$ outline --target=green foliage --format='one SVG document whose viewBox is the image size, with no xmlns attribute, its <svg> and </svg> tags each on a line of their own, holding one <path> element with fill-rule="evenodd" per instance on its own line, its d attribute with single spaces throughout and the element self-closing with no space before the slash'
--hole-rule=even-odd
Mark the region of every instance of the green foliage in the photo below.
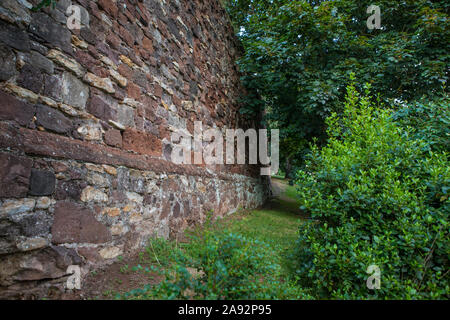
<svg viewBox="0 0 450 320">
<path fill-rule="evenodd" d="M 274 266 L 265 262 L 263 250 L 255 250 L 255 248 L 261 248 L 260 245 L 241 236 L 230 233 L 218 236 L 211 232 L 206 234 L 203 241 L 199 242 L 192 260 L 181 256 L 175 270 L 175 275 L 161 284 L 157 290 L 165 298 L 191 298 L 191 295 L 198 298 L 213 299 L 241 299 L 270 298 L 270 296 L 265 296 L 265 291 L 263 275 L 275 272 Z M 199 270 L 197 279 L 182 266 L 190 264 L 194 270 Z"/>
<path fill-rule="evenodd" d="M 31 11 L 38 11 L 43 8 L 46 7 L 50 7 L 54 9 L 55 9 L 56 5 L 56 4 L 58 0 L 43 0 L 31 9 L 33 10 Z"/>
<path fill-rule="evenodd" d="M 429 142 L 427 146 L 431 151 L 446 151 L 450 150 L 450 100 L 448 96 L 447 96 L 435 101 L 419 101 L 417 102 L 399 109 L 393 116 L 393 120 L 399 122 L 403 125 L 415 128 L 415 137 Z"/>
<path fill-rule="evenodd" d="M 292 224 L 292 230 L 285 223 L 293 218 L 284 214 L 273 215 L 262 212 L 254 212 L 245 218 L 227 223 L 223 221 L 213 223 L 209 221 L 204 228 L 192 231 L 190 243 L 182 244 L 176 244 L 172 241 L 158 239 L 152 240 L 147 251 L 151 261 L 159 266 L 158 270 L 163 276 L 164 280 L 155 286 L 148 285 L 143 288 L 131 291 L 122 297 L 129 299 L 306 299 L 310 297 L 286 276 L 281 257 L 282 251 L 295 240 L 295 231 L 297 224 Z M 266 235 L 262 231 L 267 229 L 268 224 L 273 225 L 273 230 L 267 230 Z M 291 232 L 292 236 L 285 237 Z"/>
<path fill-rule="evenodd" d="M 335 113 L 327 119 L 329 140 L 327 146 L 321 149 L 314 146 L 306 170 L 299 172 L 298 191 L 302 207 L 310 213 L 313 220 L 300 228 L 300 235 L 296 245 L 294 270 L 305 288 L 313 288 L 316 298 L 372 299 L 448 299 L 450 293 L 449 274 L 449 199 L 450 169 L 447 152 L 434 152 L 430 147 L 430 142 L 417 138 L 424 131 L 421 127 L 414 129 L 394 122 L 391 110 L 375 108 L 368 93 L 368 86 L 364 96 L 359 95 L 354 85 L 350 85 L 347 90 L 346 103 L 341 117 Z M 371 265 L 378 265 L 381 269 L 381 289 L 372 291 L 366 287 L 367 269 Z M 441 109 L 432 107 L 437 114 Z"/>
<path fill-rule="evenodd" d="M 226 232 L 218 235 L 211 231 L 206 233 L 203 238 L 190 247 L 189 254 L 182 251 L 176 252 L 173 266 L 163 272 L 165 280 L 153 288 L 148 287 L 146 291 L 136 291 L 143 298 L 147 297 L 162 299 L 279 299 L 300 298 L 304 296 L 293 283 L 280 281 L 273 275 L 279 275 L 278 265 L 271 262 L 268 253 L 271 248 L 255 240 L 250 240 L 240 235 Z"/>
<path fill-rule="evenodd" d="M 270 126 L 281 129 L 281 156 L 284 160 L 294 151 L 297 161 L 303 157 L 302 149 L 316 137 L 321 144 L 326 141 L 325 119 L 333 112 L 340 114 L 345 96 L 345 90 L 349 73 L 354 71 L 361 83 L 371 83 L 374 96 L 380 95 L 385 102 L 390 104 L 394 101 L 414 101 L 420 98 L 441 95 L 448 80 L 450 58 L 449 1 L 411 0 L 405 1 L 381 0 L 374 3 L 370 0 L 357 1 L 347 0 L 321 1 L 265 0 L 228 0 L 228 10 L 234 22 L 239 36 L 245 48 L 245 52 L 239 63 L 240 69 L 243 73 L 243 80 L 249 92 L 242 112 L 248 114 L 265 109 Z M 366 23 L 368 17 L 367 8 L 375 3 L 381 7 L 382 30 L 368 30 Z M 290 139 L 300 144 L 299 148 L 290 146 Z"/>
<path fill-rule="evenodd" d="M 166 241 L 166 240 L 161 238 L 157 238 L 151 240 L 146 250 L 149 258 L 148 262 L 150 263 L 159 265 L 161 267 L 168 267 L 171 263 L 174 256 L 179 250 L 175 243 Z"/>
</svg>

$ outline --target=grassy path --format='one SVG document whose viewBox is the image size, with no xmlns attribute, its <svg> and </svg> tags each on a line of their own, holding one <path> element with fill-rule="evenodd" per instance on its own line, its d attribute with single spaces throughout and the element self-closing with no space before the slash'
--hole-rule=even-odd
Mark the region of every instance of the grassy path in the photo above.
<svg viewBox="0 0 450 320">
<path fill-rule="evenodd" d="M 240 220 L 238 215 L 237 219 L 230 219 L 227 223 L 230 230 L 249 238 L 260 240 L 270 243 L 276 248 L 280 249 L 284 249 L 290 245 L 296 238 L 297 232 L 301 223 L 301 213 L 294 194 L 295 188 L 289 185 L 282 180 L 276 180 L 274 183 L 278 189 L 275 198 L 268 202 L 264 208 L 241 214 L 242 218 Z"/>
</svg>

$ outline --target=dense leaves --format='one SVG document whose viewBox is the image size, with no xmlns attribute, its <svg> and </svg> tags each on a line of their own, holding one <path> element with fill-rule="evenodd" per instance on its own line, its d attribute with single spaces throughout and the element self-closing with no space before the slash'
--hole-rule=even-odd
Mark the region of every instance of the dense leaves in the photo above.
<svg viewBox="0 0 450 320">
<path fill-rule="evenodd" d="M 448 96 L 446 96 L 434 101 L 418 101 L 402 107 L 395 112 L 392 119 L 399 122 L 403 125 L 415 128 L 415 137 L 429 142 L 428 146 L 430 150 L 437 151 L 441 151 L 450 150 L 450 104 Z"/>
<path fill-rule="evenodd" d="M 375 3 L 381 7 L 381 30 L 368 30 L 366 23 L 368 18 L 367 9 L 374 1 L 352 1 L 348 0 L 326 1 L 258 0 L 229 0 L 228 5 L 229 11 L 235 23 L 236 29 L 245 47 L 245 53 L 240 62 L 240 69 L 244 74 L 243 79 L 251 94 L 246 99 L 246 106 L 242 111 L 247 114 L 264 109 L 271 126 L 282 129 L 282 147 L 286 138 L 305 142 L 317 138 L 319 142 L 324 142 L 326 138 L 324 119 L 333 112 L 339 112 L 345 96 L 346 81 L 350 72 L 355 72 L 360 83 L 371 83 L 374 95 L 385 101 L 413 101 L 425 96 L 435 96 L 443 93 L 449 76 L 450 35 L 449 30 L 449 1 L 411 0 L 382 0 Z M 297 159 L 301 159 L 304 148 L 293 149 L 281 147 L 281 154 L 284 162 L 291 152 L 296 151 Z"/>
<path fill-rule="evenodd" d="M 188 252 L 183 251 L 172 247 L 171 259 L 175 262 L 171 267 L 161 270 L 165 280 L 155 286 L 148 286 L 125 294 L 125 298 L 146 299 L 219 299 L 304 299 L 310 297 L 292 282 L 280 280 L 280 266 L 272 260 L 270 255 L 271 249 L 267 244 L 225 231 L 219 233 L 207 230 L 200 238 L 194 239 Z"/>
<path fill-rule="evenodd" d="M 295 271 L 300 278 L 302 286 L 312 288 L 318 298 L 417 298 L 421 299 L 448 298 L 450 293 L 449 274 L 449 224 L 450 202 L 449 198 L 450 168 L 446 151 L 432 151 L 437 147 L 422 138 L 428 134 L 420 126 L 415 129 L 403 126 L 393 120 L 392 112 L 373 105 L 368 95 L 360 96 L 352 84 L 348 89 L 348 94 L 342 116 L 335 113 L 327 119 L 329 140 L 328 145 L 320 150 L 314 147 L 306 170 L 299 171 L 298 191 L 304 209 L 311 213 L 314 221 L 301 228 L 295 256 Z M 373 291 L 366 287 L 366 270 L 372 264 L 381 268 L 381 289 Z M 441 110 L 434 105 L 425 107 L 435 110 L 435 114 Z M 447 99 L 444 107 L 447 111 L 449 104 Z"/>
</svg>

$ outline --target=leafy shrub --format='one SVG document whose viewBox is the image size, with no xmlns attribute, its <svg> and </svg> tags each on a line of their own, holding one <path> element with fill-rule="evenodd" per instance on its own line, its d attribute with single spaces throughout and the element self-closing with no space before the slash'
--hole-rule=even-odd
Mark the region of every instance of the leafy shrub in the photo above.
<svg viewBox="0 0 450 320">
<path fill-rule="evenodd" d="M 298 192 L 303 208 L 309 211 L 313 220 L 301 227 L 299 239 L 296 244 L 294 269 L 304 288 L 312 288 L 318 298 L 376 298 L 426 299 L 433 298 L 448 298 L 450 290 L 448 277 L 449 263 L 449 208 L 448 189 L 450 177 L 448 154 L 435 152 L 429 148 L 430 142 L 417 138 L 417 130 L 394 123 L 391 110 L 376 110 L 370 102 L 368 85 L 364 97 L 357 92 L 354 85 L 347 87 L 347 95 L 343 116 L 339 118 L 335 113 L 327 119 L 329 140 L 328 145 L 320 150 L 314 146 L 306 170 L 300 171 L 297 183 Z M 367 269 L 372 264 L 381 268 L 381 289 L 369 290 L 366 285 Z"/>
</svg>

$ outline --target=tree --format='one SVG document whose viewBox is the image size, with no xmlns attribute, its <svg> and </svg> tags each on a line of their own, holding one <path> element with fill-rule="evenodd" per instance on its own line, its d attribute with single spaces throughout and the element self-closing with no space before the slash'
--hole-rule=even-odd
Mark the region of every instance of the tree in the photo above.
<svg viewBox="0 0 450 320">
<path fill-rule="evenodd" d="M 325 118 L 333 112 L 340 112 L 349 73 L 355 72 L 360 83 L 369 82 L 376 97 L 392 104 L 416 100 L 424 96 L 436 96 L 447 90 L 450 45 L 449 28 L 449 5 L 447 1 L 414 0 L 377 0 L 381 10 L 381 30 L 369 30 L 366 23 L 369 16 L 367 9 L 373 1 L 351 1 L 347 0 L 325 1 L 259 0 L 228 0 L 228 10 L 234 22 L 236 30 L 245 48 L 245 53 L 239 63 L 243 81 L 251 93 L 245 98 L 245 106 L 241 112 L 251 114 L 264 108 L 269 125 L 281 129 L 281 143 L 294 139 L 307 142 L 317 138 L 319 143 L 326 140 Z"/>
</svg>

